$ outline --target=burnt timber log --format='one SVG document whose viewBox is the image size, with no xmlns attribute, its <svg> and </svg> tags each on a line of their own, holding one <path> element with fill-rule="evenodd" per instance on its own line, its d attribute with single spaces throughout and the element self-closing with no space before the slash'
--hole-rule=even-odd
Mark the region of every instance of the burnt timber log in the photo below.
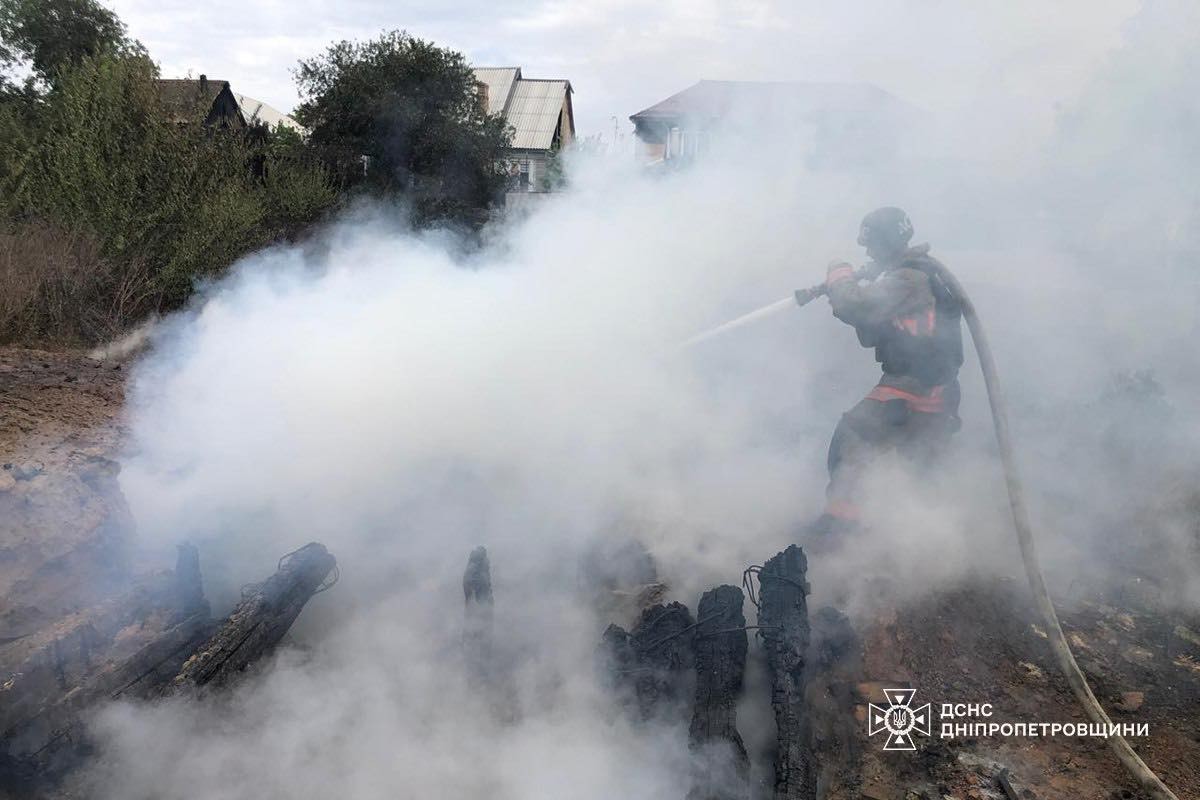
<svg viewBox="0 0 1200 800">
<path fill-rule="evenodd" d="M 0 684 L 0 772 L 19 780 L 46 780 L 73 762 L 77 745 L 82 742 L 79 713 L 102 700 L 124 696 L 144 696 L 173 677 L 189 654 L 212 632 L 208 604 L 202 592 L 196 548 L 181 544 L 175 571 L 151 575 L 125 595 L 67 618 L 51 629 L 2 649 L 3 670 L 9 677 Z"/>
<path fill-rule="evenodd" d="M 758 574 L 760 586 L 758 620 L 771 681 L 771 702 L 777 726 L 777 745 L 775 753 L 773 797 L 777 800 L 810 800 L 815 797 L 815 767 L 811 751 L 811 740 L 805 696 L 805 661 L 809 646 L 810 634 L 806 597 L 808 589 L 806 582 L 807 560 L 802 550 L 793 544 L 766 562 Z"/>
<path fill-rule="evenodd" d="M 326 579 L 336 568 L 336 560 L 322 544 L 312 542 L 280 559 L 276 573 L 263 582 L 245 591 L 243 598 L 216 632 L 188 658 L 172 681 L 169 692 L 192 686 L 220 685 L 245 669 L 248 665 L 272 651 L 287 632 L 310 598 L 327 587 L 323 585 Z"/>
<path fill-rule="evenodd" d="M 675 602 L 665 605 L 659 604 L 643 610 L 632 634 L 617 626 L 611 624 L 604 634 L 603 644 L 608 653 L 608 666 L 613 686 L 639 721 L 681 719 L 685 713 L 686 688 L 694 660 L 692 648 L 695 624 L 687 607 L 680 603 Z"/>
<path fill-rule="evenodd" d="M 201 589 L 196 549 L 188 544 L 180 546 L 175 572 L 162 571 L 148 576 L 123 595 L 64 618 L 44 630 L 0 647 L 0 740 L 9 740 L 14 730 L 90 682 L 137 659 L 141 650 L 153 646 L 160 636 L 174 637 L 178 624 L 198 618 L 208 619 L 209 607 Z"/>
<path fill-rule="evenodd" d="M 197 550 L 190 545 L 181 545 L 175 571 L 152 574 L 126 595 L 70 617 L 45 632 L 0 646 L 0 665 L 8 679 L 0 681 L 0 796 L 6 789 L 39 797 L 89 751 L 83 713 L 103 701 L 121 697 L 150 698 L 181 685 L 221 681 L 273 649 L 336 563 L 321 544 L 311 544 L 282 559 L 277 573 L 247 595 L 223 625 L 213 622 L 202 589 Z"/>
<path fill-rule="evenodd" d="M 506 653 L 497 651 L 495 644 L 494 619 L 494 600 L 489 556 L 485 548 L 481 546 L 471 552 L 463 578 L 465 613 L 463 636 L 463 653 L 465 674 L 468 687 L 474 690 L 475 699 L 482 703 L 481 707 L 496 721 L 506 725 L 516 722 L 521 717 L 516 688 L 511 672 L 511 663 Z"/>
<path fill-rule="evenodd" d="M 636 705 L 636 697 L 633 676 L 637 668 L 637 656 L 630 642 L 630 633 L 614 623 L 609 625 L 602 635 L 599 650 L 599 665 L 601 681 L 616 694 L 618 700 L 623 709 L 628 710 Z"/>
<path fill-rule="evenodd" d="M 0 760 L 9 759 L 11 764 L 31 777 L 50 782 L 75 765 L 78 757 L 89 750 L 81 720 L 84 712 L 103 701 L 123 697 L 145 698 L 154 694 L 173 676 L 187 657 L 212 631 L 213 625 L 205 614 L 197 613 L 168 628 L 128 658 L 101 671 L 81 685 L 72 688 L 41 709 L 33 716 L 5 732 Z"/>
<path fill-rule="evenodd" d="M 482 545 L 471 552 L 463 579 L 465 610 L 463 641 L 464 658 L 468 680 L 472 685 L 485 687 L 491 685 L 493 656 L 493 613 L 494 601 L 489 561 L 486 549 Z"/>
<path fill-rule="evenodd" d="M 736 726 L 736 708 L 742 690 L 748 645 L 743 612 L 743 592 L 736 586 L 722 585 L 705 593 L 699 602 L 693 648 L 697 684 L 689 732 L 690 746 L 699 756 L 697 773 L 688 800 L 733 800 L 748 797 L 749 762 L 745 746 Z"/>
</svg>

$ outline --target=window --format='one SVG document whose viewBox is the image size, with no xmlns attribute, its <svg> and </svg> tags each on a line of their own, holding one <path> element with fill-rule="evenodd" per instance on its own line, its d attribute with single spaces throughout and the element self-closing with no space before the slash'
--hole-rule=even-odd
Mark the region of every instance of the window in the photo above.
<svg viewBox="0 0 1200 800">
<path fill-rule="evenodd" d="M 677 127 L 672 127 L 669 131 L 667 141 L 665 157 L 667 159 L 680 157 L 683 153 L 682 144 L 683 146 L 683 131 Z"/>
</svg>

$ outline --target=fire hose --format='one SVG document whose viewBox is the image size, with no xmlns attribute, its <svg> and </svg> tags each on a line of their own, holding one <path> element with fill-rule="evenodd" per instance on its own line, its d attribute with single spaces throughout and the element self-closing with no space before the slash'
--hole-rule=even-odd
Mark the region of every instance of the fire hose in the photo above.
<svg viewBox="0 0 1200 800">
<path fill-rule="evenodd" d="M 1016 534 L 1025 571 L 1053 653 L 1077 701 L 1092 722 L 1103 727 L 1106 733 L 1117 730 L 1095 696 L 1074 657 L 1061 626 L 1038 559 L 1031 520 L 1017 466 L 1006 405 L 992 351 L 973 303 L 957 279 L 944 265 L 934 261 L 937 276 L 958 301 L 971 336 L 981 367 L 994 426 Z M 1176 796 L 1146 764 L 1121 735 L 1111 735 L 1106 738 L 1118 760 L 1143 790 L 1156 800 L 1179 800 Z M 805 305 L 828 292 L 825 284 L 798 291 L 794 297 L 779 301 L 731 321 L 687 341 L 684 346 L 692 345 L 786 308 Z M 860 271 L 855 277 L 861 279 L 865 274 Z"/>
</svg>

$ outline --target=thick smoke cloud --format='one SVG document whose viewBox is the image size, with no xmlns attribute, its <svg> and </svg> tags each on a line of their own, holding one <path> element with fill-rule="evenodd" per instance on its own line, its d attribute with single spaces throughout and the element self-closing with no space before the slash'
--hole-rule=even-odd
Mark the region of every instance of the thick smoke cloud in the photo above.
<svg viewBox="0 0 1200 800">
<path fill-rule="evenodd" d="M 271 249 L 248 259 L 185 313 L 162 322 L 137 372 L 131 403 L 132 447 L 121 479 L 148 550 L 164 553 L 185 537 L 199 544 L 208 592 L 219 605 L 232 603 L 240 585 L 270 571 L 279 555 L 315 538 L 340 559 L 342 582 L 310 603 L 295 633 L 296 644 L 224 700 L 112 706 L 94 722 L 103 748 L 90 780 L 109 797 L 392 796 L 650 798 L 676 795 L 690 768 L 683 729 L 632 730 L 612 715 L 592 668 L 602 624 L 577 591 L 580 557 L 596 539 L 633 535 L 648 545 L 675 597 L 693 606 L 700 590 L 730 581 L 796 539 L 821 508 L 828 432 L 877 378 L 870 356 L 820 303 L 682 353 L 676 344 L 703 328 L 820 280 L 831 257 L 851 257 L 858 218 L 876 204 L 900 203 L 972 293 L 998 348 L 1053 581 L 1099 591 L 1129 542 L 1119 541 L 1122 522 L 1151 500 L 1162 477 L 1188 468 L 1195 407 L 1195 357 L 1176 346 L 1195 330 L 1194 306 L 1179 299 L 1184 272 L 1156 264 L 1130 293 L 1130 264 L 1079 248 L 1092 226 L 1083 216 L 1048 225 L 1043 211 L 1067 177 L 1035 184 L 1028 175 L 964 175 L 959 162 L 900 161 L 880 177 L 813 168 L 786 129 L 778 142 L 663 179 L 611 161 L 575 164 L 575 187 L 494 234 L 488 246 L 465 256 L 449 236 L 399 230 L 389 209 L 357 208 L 306 245 Z M 842 554 L 813 561 L 814 601 L 837 601 L 862 620 L 882 595 L 895 605 L 980 571 L 1016 575 L 1016 559 L 976 363 L 970 357 L 963 370 L 965 426 L 951 471 L 927 480 L 885 461 L 871 480 L 867 534 Z M 501 665 L 510 676 L 517 721 L 502 729 L 466 685 L 460 663 L 461 573 L 471 547 L 488 546 L 495 576 Z M 1171 518 L 1156 533 L 1178 553 L 1175 602 L 1197 603 L 1193 534 Z M 753 741 L 770 719 L 752 707 L 743 718 Z M 1154 370 L 1155 379 L 1113 378 L 1119 370 Z M 1043 142 L 1026 155 L 1032 161 L 1055 144 Z"/>
</svg>

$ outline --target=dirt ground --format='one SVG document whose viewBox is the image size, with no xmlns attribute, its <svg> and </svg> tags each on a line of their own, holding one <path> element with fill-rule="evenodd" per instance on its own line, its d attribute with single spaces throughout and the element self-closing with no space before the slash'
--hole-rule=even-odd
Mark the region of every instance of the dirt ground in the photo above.
<svg viewBox="0 0 1200 800">
<path fill-rule="evenodd" d="M 934 703 L 934 736 L 921 740 L 918 753 L 885 753 L 861 731 L 862 766 L 836 797 L 882 800 L 1130 800 L 1141 797 L 1104 743 L 1096 739 L 983 737 L 943 740 L 937 736 L 939 703 L 993 703 L 996 721 L 1079 722 L 1083 719 L 1053 661 L 1022 581 L 989 579 L 884 615 L 862 632 L 863 680 L 856 689 L 859 715 L 865 719 L 867 702 L 881 702 L 880 688 L 912 687 L 920 702 Z M 134 526 L 116 483 L 117 459 L 125 433 L 122 415 L 127 368 L 91 360 L 86 354 L 0 347 L 0 651 L 131 585 L 134 574 L 128 557 Z M 1063 620 L 1079 662 L 1115 722 L 1148 723 L 1151 734 L 1133 745 L 1181 798 L 1200 797 L 1200 621 L 1133 601 L 1119 602 L 1079 599 L 1063 609 Z"/>
<path fill-rule="evenodd" d="M 92 603 L 128 583 L 128 549 L 133 523 L 115 482 L 119 467 L 116 458 L 123 432 L 121 420 L 126 371 L 118 364 L 96 362 L 81 352 L 53 352 L 8 347 L 0 348 L 0 643 L 23 636 L 53 619 Z"/>
<path fill-rule="evenodd" d="M 1103 740 L 1094 738 L 960 737 L 944 740 L 938 737 L 940 722 L 1045 722 L 1078 723 L 1087 721 L 1058 670 L 1023 580 L 982 579 L 881 617 L 864 635 L 864 673 L 868 681 L 861 694 L 878 694 L 878 687 L 915 688 L 919 703 L 933 702 L 933 737 L 925 740 L 918 753 L 883 753 L 875 740 L 865 744 L 862 796 L 886 800 L 915 797 L 993 798 L 1010 800 L 998 777 L 1005 770 L 1016 797 L 1070 800 L 1127 800 L 1142 797 Z M 1200 675 L 1196 643 L 1188 640 L 1198 620 L 1160 612 L 1082 600 L 1059 606 L 1060 618 L 1076 657 L 1094 691 L 1114 723 L 1148 724 L 1149 737 L 1129 739 L 1137 752 L 1180 798 L 1200 798 Z M 942 720 L 938 714 L 941 703 L 992 703 L 992 717 Z M 862 698 L 887 705 L 883 697 Z"/>
<path fill-rule="evenodd" d="M 91 458 L 113 454 L 120 441 L 122 430 L 120 423 L 126 372 L 122 364 L 100 362 L 79 351 L 56 352 L 0 346 L 0 401 L 3 414 L 0 418 L 0 453 L 8 464 L 19 460 L 40 462 L 49 470 L 79 465 Z"/>
</svg>

